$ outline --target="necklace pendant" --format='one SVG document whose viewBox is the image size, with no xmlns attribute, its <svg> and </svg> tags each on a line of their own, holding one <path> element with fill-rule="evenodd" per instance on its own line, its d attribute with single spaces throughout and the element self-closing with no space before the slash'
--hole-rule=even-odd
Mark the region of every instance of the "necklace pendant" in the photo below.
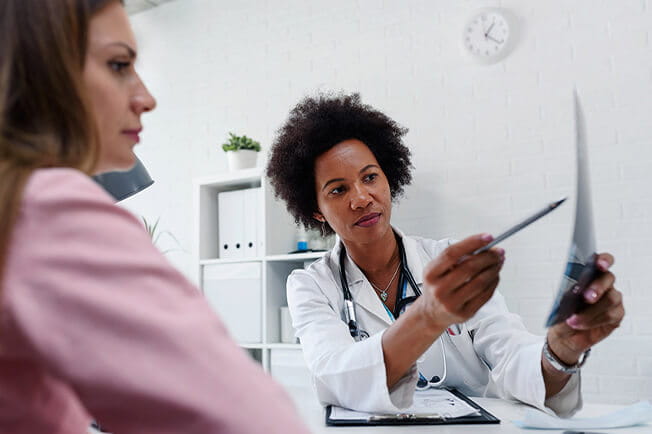
<svg viewBox="0 0 652 434">
<path fill-rule="evenodd" d="M 380 296 L 383 302 L 385 302 L 386 301 L 388 297 L 388 293 L 386 291 L 382 291 L 380 294 Z"/>
</svg>

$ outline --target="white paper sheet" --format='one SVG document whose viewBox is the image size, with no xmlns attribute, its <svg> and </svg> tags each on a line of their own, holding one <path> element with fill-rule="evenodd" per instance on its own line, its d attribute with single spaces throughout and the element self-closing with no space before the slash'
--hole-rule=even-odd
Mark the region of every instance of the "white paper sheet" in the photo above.
<svg viewBox="0 0 652 434">
<path fill-rule="evenodd" d="M 524 419 L 519 421 L 513 421 L 514 424 L 522 428 L 541 429 L 571 429 L 575 430 L 619 428 L 644 424 L 652 421 L 652 406 L 649 401 L 642 401 L 606 415 L 590 418 L 576 418 L 564 419 L 549 415 L 538 410 L 532 409 L 528 409 L 525 414 Z"/>
<path fill-rule="evenodd" d="M 415 392 L 413 405 L 405 409 L 401 409 L 399 414 L 412 414 L 418 416 L 434 416 L 438 415 L 448 418 L 453 418 L 471 415 L 480 415 L 479 411 L 447 390 L 439 389 L 428 389 L 428 390 Z M 338 420 L 365 420 L 378 414 L 355 411 L 341 407 L 333 406 L 331 411 L 330 418 Z"/>
</svg>

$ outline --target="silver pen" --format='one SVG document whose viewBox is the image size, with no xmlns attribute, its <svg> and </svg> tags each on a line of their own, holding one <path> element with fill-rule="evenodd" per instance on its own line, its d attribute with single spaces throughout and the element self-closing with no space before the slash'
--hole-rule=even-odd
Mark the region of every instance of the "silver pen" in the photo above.
<svg viewBox="0 0 652 434">
<path fill-rule="evenodd" d="M 514 234 L 557 208 L 568 198 L 564 196 L 562 199 L 550 203 L 543 209 L 514 226 L 498 236 L 488 244 L 474 251 L 471 255 L 476 255 L 488 250 L 500 242 Z"/>
</svg>

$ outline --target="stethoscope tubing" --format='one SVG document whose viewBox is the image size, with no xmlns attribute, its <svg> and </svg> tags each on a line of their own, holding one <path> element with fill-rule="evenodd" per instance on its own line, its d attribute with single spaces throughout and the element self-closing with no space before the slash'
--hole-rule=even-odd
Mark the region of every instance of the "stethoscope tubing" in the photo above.
<svg viewBox="0 0 652 434">
<path fill-rule="evenodd" d="M 358 340 L 360 333 L 357 323 L 357 319 L 355 311 L 355 307 L 346 277 L 345 263 L 346 257 L 346 249 L 342 242 L 341 247 L 339 260 L 340 270 L 340 280 L 343 293 L 345 306 L 344 310 L 345 314 L 345 318 L 351 334 L 354 339 Z M 408 283 L 414 291 L 415 296 L 399 299 L 394 312 L 394 315 L 397 319 L 403 307 L 411 303 L 421 295 L 421 291 L 408 266 L 405 250 L 402 240 L 396 233 L 395 235 L 398 246 L 401 263 L 401 280 L 406 278 Z"/>
<path fill-rule="evenodd" d="M 361 340 L 366 333 L 360 331 L 357 321 L 355 310 L 355 305 L 347 283 L 345 266 L 346 254 L 346 250 L 342 242 L 339 260 L 340 270 L 340 278 L 344 299 L 345 308 L 344 309 L 345 317 L 351 336 L 357 341 Z M 399 287 L 403 286 L 403 279 L 406 279 L 408 283 L 414 291 L 415 296 L 401 298 L 396 304 L 394 315 L 397 319 L 404 307 L 412 302 L 421 295 L 421 291 L 408 266 L 405 250 L 402 240 L 399 236 L 395 234 L 399 249 L 399 254 L 401 261 L 401 279 L 399 283 Z M 426 379 L 420 373 L 419 376 L 427 382 L 424 386 L 417 386 L 417 390 L 425 390 L 432 387 L 438 387 L 443 384 L 446 379 L 447 373 L 446 358 L 445 347 L 441 338 L 439 338 L 443 361 L 443 374 L 439 381 L 433 382 Z"/>
</svg>

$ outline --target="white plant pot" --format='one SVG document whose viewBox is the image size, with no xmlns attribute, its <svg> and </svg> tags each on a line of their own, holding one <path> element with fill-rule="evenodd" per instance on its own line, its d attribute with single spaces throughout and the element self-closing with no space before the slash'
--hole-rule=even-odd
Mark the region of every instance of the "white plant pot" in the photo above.
<svg viewBox="0 0 652 434">
<path fill-rule="evenodd" d="M 227 159 L 229 170 L 234 171 L 242 169 L 252 168 L 256 167 L 257 158 L 258 152 L 253 150 L 243 150 L 242 149 L 235 151 L 226 151 Z"/>
</svg>

